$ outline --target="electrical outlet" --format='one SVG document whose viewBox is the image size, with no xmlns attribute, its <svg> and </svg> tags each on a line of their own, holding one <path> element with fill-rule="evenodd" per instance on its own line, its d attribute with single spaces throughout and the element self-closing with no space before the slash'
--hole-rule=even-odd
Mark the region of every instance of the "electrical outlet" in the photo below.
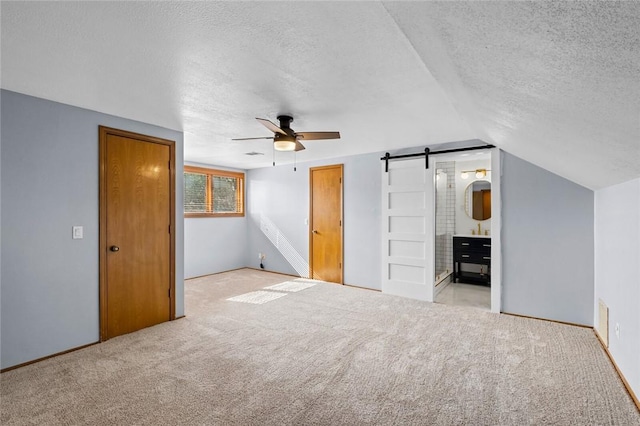
<svg viewBox="0 0 640 426">
<path fill-rule="evenodd" d="M 262 253 L 259 253 L 258 255 L 258 259 L 262 261 L 263 260 L 266 258 L 266 255 Z"/>
<path fill-rule="evenodd" d="M 73 226 L 72 229 L 72 239 L 83 239 L 83 226 Z"/>
<path fill-rule="evenodd" d="M 618 339 L 620 338 L 620 327 L 619 323 L 616 323 L 615 326 L 615 334 Z"/>
</svg>

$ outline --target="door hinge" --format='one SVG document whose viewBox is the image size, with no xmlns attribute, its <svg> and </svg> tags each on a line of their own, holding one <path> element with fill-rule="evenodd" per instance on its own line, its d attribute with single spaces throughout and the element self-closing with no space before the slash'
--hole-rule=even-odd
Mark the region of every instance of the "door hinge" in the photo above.
<svg viewBox="0 0 640 426">
<path fill-rule="evenodd" d="M 168 289 L 168 297 L 171 298 L 171 289 Z"/>
<path fill-rule="evenodd" d="M 342 263 L 339 263 L 339 269 L 343 268 L 342 267 Z"/>
<path fill-rule="evenodd" d="M 168 169 L 171 169 L 171 161 L 169 161 L 168 164 Z"/>
<path fill-rule="evenodd" d="M 342 181 L 342 178 L 339 178 L 339 182 L 341 185 Z"/>
<path fill-rule="evenodd" d="M 168 225 L 168 232 L 170 235 L 171 231 L 171 225 Z"/>
<path fill-rule="evenodd" d="M 339 226 L 342 226 L 342 220 L 339 221 Z"/>
</svg>

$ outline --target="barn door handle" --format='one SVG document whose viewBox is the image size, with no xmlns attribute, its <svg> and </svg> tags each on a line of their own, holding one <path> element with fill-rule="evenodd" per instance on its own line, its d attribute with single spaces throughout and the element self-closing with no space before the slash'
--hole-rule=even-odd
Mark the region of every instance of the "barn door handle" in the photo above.
<svg viewBox="0 0 640 426">
<path fill-rule="evenodd" d="M 316 230 L 312 230 L 313 235 L 314 234 L 318 234 L 318 231 Z"/>
<path fill-rule="evenodd" d="M 112 252 L 116 252 L 120 250 L 121 249 L 117 246 L 114 245 L 110 247 L 110 249 Z"/>
</svg>

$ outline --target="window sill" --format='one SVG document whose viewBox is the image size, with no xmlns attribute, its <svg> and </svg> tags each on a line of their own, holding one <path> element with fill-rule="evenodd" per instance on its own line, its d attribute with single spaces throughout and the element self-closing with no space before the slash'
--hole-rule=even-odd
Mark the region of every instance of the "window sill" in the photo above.
<svg viewBox="0 0 640 426">
<path fill-rule="evenodd" d="M 204 218 L 225 217 L 243 217 L 246 215 L 243 213 L 185 213 L 184 216 L 186 218 Z"/>
</svg>

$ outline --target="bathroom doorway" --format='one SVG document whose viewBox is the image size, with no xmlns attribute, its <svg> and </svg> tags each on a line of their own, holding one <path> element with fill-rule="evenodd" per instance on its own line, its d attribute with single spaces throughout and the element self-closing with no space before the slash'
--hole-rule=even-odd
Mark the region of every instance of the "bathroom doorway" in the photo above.
<svg viewBox="0 0 640 426">
<path fill-rule="evenodd" d="M 425 149 L 425 154 L 417 153 L 393 156 L 387 153 L 381 160 L 382 186 L 381 224 L 382 228 L 382 292 L 432 302 L 478 307 L 496 313 L 501 311 L 501 276 L 500 235 L 501 231 L 500 176 L 501 151 L 494 147 L 455 147 L 444 145 L 438 147 L 439 151 Z M 480 203 L 475 209 L 474 202 Z"/>
<path fill-rule="evenodd" d="M 440 156 L 436 160 L 435 201 L 435 255 L 434 302 L 443 304 L 472 307 L 488 311 L 500 312 L 499 284 L 500 274 L 499 268 L 500 262 L 493 254 L 499 253 L 499 195 L 499 150 L 480 150 Z M 498 247 L 493 247 L 497 241 Z"/>
</svg>

